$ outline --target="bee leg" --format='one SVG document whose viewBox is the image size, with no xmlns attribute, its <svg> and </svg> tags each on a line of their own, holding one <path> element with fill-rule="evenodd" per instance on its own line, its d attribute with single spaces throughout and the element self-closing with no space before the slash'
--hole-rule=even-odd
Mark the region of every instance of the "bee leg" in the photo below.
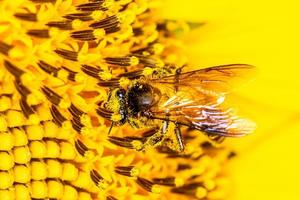
<svg viewBox="0 0 300 200">
<path fill-rule="evenodd" d="M 176 138 L 179 148 L 180 153 L 181 152 L 184 151 L 184 147 L 185 149 L 182 136 L 180 128 L 180 125 L 177 123 L 175 123 L 175 129 L 174 131 Z"/>
<path fill-rule="evenodd" d="M 165 135 L 169 126 L 169 121 L 164 121 L 162 126 L 161 131 L 162 135 Z"/>
<path fill-rule="evenodd" d="M 158 146 L 163 140 L 165 137 L 165 135 L 168 129 L 169 123 L 169 121 L 164 121 L 162 126 L 160 130 L 159 130 L 155 133 L 152 135 L 147 137 L 143 145 L 143 149 L 149 146 L 154 147 Z"/>
</svg>

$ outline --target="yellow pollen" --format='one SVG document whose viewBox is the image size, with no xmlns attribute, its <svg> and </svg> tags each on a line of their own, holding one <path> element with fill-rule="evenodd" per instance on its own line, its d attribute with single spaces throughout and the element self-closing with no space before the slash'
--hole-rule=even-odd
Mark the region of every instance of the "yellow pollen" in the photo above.
<svg viewBox="0 0 300 200">
<path fill-rule="evenodd" d="M 140 173 L 140 169 L 135 167 L 131 169 L 130 174 L 132 177 L 137 177 Z"/>
<path fill-rule="evenodd" d="M 121 115 L 119 114 L 114 114 L 111 116 L 111 120 L 115 122 L 117 122 L 121 120 Z"/>
<path fill-rule="evenodd" d="M 129 86 L 130 82 L 131 81 L 127 78 L 123 77 L 119 80 L 119 85 L 123 88 L 127 88 Z"/>
<path fill-rule="evenodd" d="M 164 46 L 162 45 L 163 44 L 157 43 L 153 45 L 153 50 L 155 54 L 161 54 L 163 51 L 164 50 Z"/>
<path fill-rule="evenodd" d="M 161 188 L 159 186 L 155 185 L 151 188 L 151 192 L 155 194 L 160 194 L 161 192 Z"/>
<path fill-rule="evenodd" d="M 97 10 L 95 11 L 93 11 L 91 15 L 92 18 L 97 21 L 101 19 L 103 15 L 103 11 Z"/>
<path fill-rule="evenodd" d="M 196 197 L 200 199 L 204 198 L 205 196 L 206 198 L 207 193 L 206 189 L 202 187 L 198 187 L 196 190 Z"/>
<path fill-rule="evenodd" d="M 137 57 L 133 56 L 130 58 L 130 65 L 133 66 L 140 64 L 139 63 L 139 59 Z"/>
<path fill-rule="evenodd" d="M 101 38 L 105 36 L 105 30 L 103 29 L 95 29 L 93 32 L 93 34 L 95 37 L 100 39 Z"/>
<path fill-rule="evenodd" d="M 83 24 L 81 20 L 77 19 L 76 19 L 72 21 L 72 26 L 75 30 L 79 29 L 82 25 Z"/>
<path fill-rule="evenodd" d="M 175 178 L 175 183 L 176 187 L 179 187 L 184 185 L 184 180 L 181 178 Z"/>
<path fill-rule="evenodd" d="M 145 67 L 147 68 L 144 68 L 143 73 L 144 76 L 149 76 L 153 74 L 153 69 L 149 67 Z"/>
<path fill-rule="evenodd" d="M 144 146 L 142 142 L 138 140 L 133 140 L 135 141 L 132 141 L 133 148 L 137 150 L 137 151 L 142 150 Z"/>
<path fill-rule="evenodd" d="M 99 73 L 99 77 L 103 80 L 107 80 L 106 81 L 111 79 L 112 78 L 112 74 L 108 71 L 104 71 Z"/>
</svg>

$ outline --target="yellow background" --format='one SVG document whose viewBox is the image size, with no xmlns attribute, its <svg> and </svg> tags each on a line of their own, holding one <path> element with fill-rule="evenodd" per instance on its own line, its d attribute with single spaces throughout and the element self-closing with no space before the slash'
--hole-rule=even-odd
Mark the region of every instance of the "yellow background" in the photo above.
<svg viewBox="0 0 300 200">
<path fill-rule="evenodd" d="M 187 50 L 191 63 L 198 66 L 208 66 L 232 63 L 247 63 L 256 66 L 259 73 L 253 81 L 240 89 L 235 96 L 238 101 L 239 112 L 243 114 L 257 123 L 257 131 L 251 135 L 240 139 L 231 140 L 232 145 L 240 151 L 239 156 L 232 164 L 229 169 L 233 177 L 233 195 L 230 199 L 237 200 L 292 199 L 300 199 L 299 183 L 300 179 L 300 105 L 300 19 L 300 2 L 295 0 L 276 1 L 270 0 L 216 0 L 212 1 L 190 0 L 164 0 L 164 15 L 168 18 L 174 18 L 206 23 L 203 27 L 189 35 L 186 40 Z"/>
</svg>

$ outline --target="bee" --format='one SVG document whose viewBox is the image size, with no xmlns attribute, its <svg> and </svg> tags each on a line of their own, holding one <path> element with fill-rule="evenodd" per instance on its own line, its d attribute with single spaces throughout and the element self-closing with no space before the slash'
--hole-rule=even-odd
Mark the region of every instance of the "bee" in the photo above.
<svg viewBox="0 0 300 200">
<path fill-rule="evenodd" d="M 246 120 L 235 116 L 230 108 L 226 108 L 223 104 L 226 96 L 230 91 L 233 85 L 244 79 L 244 75 L 246 75 L 253 71 L 253 66 L 245 64 L 231 64 L 205 68 L 197 70 L 184 72 L 182 68 L 175 69 L 173 74 L 158 76 L 154 73 L 148 77 L 142 75 L 141 71 L 124 73 L 124 76 L 132 80 L 127 88 L 116 86 L 111 90 L 106 101 L 97 110 L 98 114 L 112 121 L 112 126 L 120 126 L 129 123 L 133 128 L 150 127 L 155 127 L 150 135 L 142 139 L 133 137 L 119 138 L 111 136 L 110 140 L 114 143 L 130 148 L 135 140 L 141 142 L 138 150 L 142 150 L 148 146 L 157 146 L 168 140 L 167 135 L 168 128 L 173 124 L 176 147 L 177 151 L 183 151 L 185 146 L 181 132 L 182 127 L 200 131 L 208 136 L 219 140 L 228 137 L 240 137 L 252 132 L 253 128 L 253 124 Z M 112 80 L 111 84 L 117 85 L 117 80 Z"/>
</svg>

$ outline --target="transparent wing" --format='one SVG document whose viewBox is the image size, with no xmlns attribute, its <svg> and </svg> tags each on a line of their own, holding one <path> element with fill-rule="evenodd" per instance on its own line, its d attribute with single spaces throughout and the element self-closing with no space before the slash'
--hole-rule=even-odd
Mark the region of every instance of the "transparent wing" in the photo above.
<svg viewBox="0 0 300 200">
<path fill-rule="evenodd" d="M 158 106 L 155 107 L 150 110 L 152 119 L 157 119 L 170 121 L 202 131 L 207 133 L 211 135 L 218 135 L 228 137 L 237 137 L 242 136 L 248 134 L 252 132 L 255 126 L 252 122 L 238 117 L 234 115 L 233 111 L 230 109 L 223 108 L 222 104 L 222 100 L 208 101 L 207 96 L 202 96 L 194 97 L 192 93 L 188 93 L 184 91 L 180 91 L 174 95 L 170 97 L 166 97 L 162 99 Z"/>
<path fill-rule="evenodd" d="M 151 79 L 148 83 L 158 88 L 162 91 L 162 97 L 159 103 L 151 109 L 151 117 L 155 119 L 167 120 L 209 133 L 211 135 L 215 135 L 231 137 L 241 136 L 252 132 L 255 126 L 253 123 L 235 116 L 232 110 L 225 108 L 222 104 L 225 98 L 225 94 L 245 80 L 247 76 L 251 76 L 254 69 L 254 67 L 246 64 L 231 64 L 211 67 L 188 72 L 184 72 L 177 74 L 155 79 Z"/>
<path fill-rule="evenodd" d="M 185 72 L 175 75 L 171 75 L 164 77 L 150 80 L 153 85 L 163 85 L 167 88 L 177 88 L 182 91 L 190 91 L 199 93 L 205 95 L 216 96 L 227 93 L 253 74 L 254 70 L 253 66 L 245 64 L 232 64 L 228 65 L 223 65 L 206 68 L 193 71 Z"/>
</svg>

